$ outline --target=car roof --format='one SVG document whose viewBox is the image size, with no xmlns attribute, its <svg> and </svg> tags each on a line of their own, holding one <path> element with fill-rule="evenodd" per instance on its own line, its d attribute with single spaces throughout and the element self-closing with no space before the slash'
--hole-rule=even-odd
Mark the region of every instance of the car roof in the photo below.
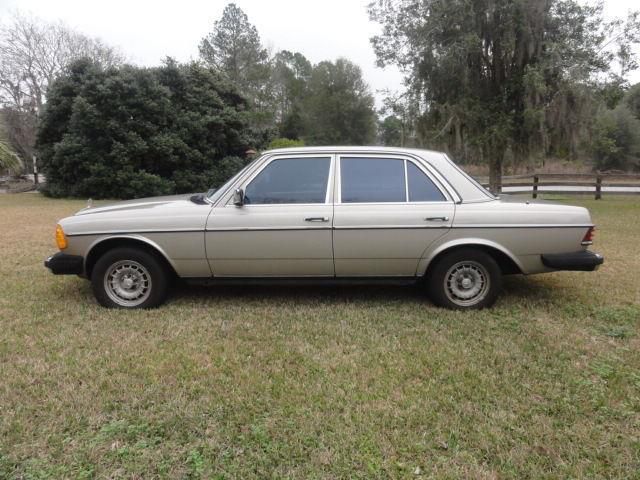
<svg viewBox="0 0 640 480">
<path fill-rule="evenodd" d="M 447 181 L 464 201 L 487 201 L 495 198 L 487 191 L 459 168 L 444 152 L 424 149 L 397 147 L 369 146 L 318 146 L 314 147 L 294 147 L 266 150 L 262 155 L 291 154 L 307 154 L 311 153 L 344 154 L 354 153 L 363 154 L 386 154 L 410 155 L 419 157 L 431 164 L 441 174 L 445 177 Z"/>
<path fill-rule="evenodd" d="M 286 154 L 333 153 L 379 153 L 416 155 L 421 157 L 437 166 L 442 162 L 446 161 L 445 153 L 433 150 L 399 147 L 371 146 L 314 146 L 312 147 L 293 147 L 273 149 L 262 152 L 264 154 Z"/>
<path fill-rule="evenodd" d="M 443 152 L 433 151 L 434 150 L 400 147 L 376 146 L 302 146 L 298 147 L 277 148 L 265 151 L 262 153 L 288 153 L 339 152 L 352 152 L 356 153 L 369 152 L 392 153 L 401 153 L 426 155 L 443 155 Z"/>
</svg>

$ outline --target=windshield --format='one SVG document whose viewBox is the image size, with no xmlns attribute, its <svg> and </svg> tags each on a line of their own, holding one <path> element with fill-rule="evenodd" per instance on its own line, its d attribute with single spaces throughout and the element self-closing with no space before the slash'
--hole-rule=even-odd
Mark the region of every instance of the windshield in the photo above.
<svg viewBox="0 0 640 480">
<path fill-rule="evenodd" d="M 217 202 L 219 199 L 229 187 L 255 163 L 255 160 L 248 164 L 238 172 L 220 187 L 216 189 L 212 189 L 207 192 L 207 197 L 210 202 L 213 203 Z"/>
</svg>

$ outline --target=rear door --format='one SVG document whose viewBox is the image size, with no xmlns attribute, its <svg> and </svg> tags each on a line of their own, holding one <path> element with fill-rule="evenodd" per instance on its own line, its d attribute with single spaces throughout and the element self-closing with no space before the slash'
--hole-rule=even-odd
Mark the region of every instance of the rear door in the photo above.
<svg viewBox="0 0 640 480">
<path fill-rule="evenodd" d="M 390 155 L 364 155 L 344 154 L 337 157 L 337 176 L 334 215 L 333 249 L 336 277 L 384 276 L 414 276 L 423 253 L 431 243 L 444 234 L 451 226 L 455 209 L 453 201 L 423 163 L 412 158 Z"/>
</svg>

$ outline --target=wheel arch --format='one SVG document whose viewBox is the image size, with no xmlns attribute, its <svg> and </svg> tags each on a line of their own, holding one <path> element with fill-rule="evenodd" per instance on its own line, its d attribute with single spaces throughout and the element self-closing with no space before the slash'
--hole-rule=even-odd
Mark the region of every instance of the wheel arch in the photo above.
<svg viewBox="0 0 640 480">
<path fill-rule="evenodd" d="M 423 258 L 419 264 L 418 271 L 419 276 L 427 277 L 430 269 L 444 256 L 456 250 L 467 248 L 478 249 L 492 256 L 500 268 L 503 274 L 512 274 L 525 273 L 523 266 L 516 256 L 502 246 L 496 243 L 482 239 L 461 239 L 443 244 L 433 251 L 427 256 Z"/>
<path fill-rule="evenodd" d="M 175 276 L 177 275 L 175 266 L 166 253 L 158 244 L 152 241 L 147 238 L 135 235 L 119 235 L 100 238 L 94 241 L 89 248 L 85 257 L 84 271 L 87 278 L 91 278 L 92 269 L 97 261 L 103 254 L 112 249 L 122 247 L 127 247 L 138 248 L 152 254 L 162 261 L 168 271 Z"/>
</svg>

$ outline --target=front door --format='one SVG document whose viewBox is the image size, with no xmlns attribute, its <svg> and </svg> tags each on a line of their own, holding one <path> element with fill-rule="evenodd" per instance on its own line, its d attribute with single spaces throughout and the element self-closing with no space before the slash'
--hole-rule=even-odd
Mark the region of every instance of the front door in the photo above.
<svg viewBox="0 0 640 480">
<path fill-rule="evenodd" d="M 451 227 L 455 208 L 454 203 L 430 175 L 427 168 L 418 161 L 392 155 L 342 155 L 336 164 L 338 168 L 336 202 L 334 209 L 334 257 L 336 277 L 386 276 L 414 276 L 419 262 L 428 246 Z"/>
<path fill-rule="evenodd" d="M 214 277 L 234 276 L 245 277 L 277 277 L 334 276 L 332 244 L 333 207 L 332 202 L 333 155 L 311 155 L 282 156 L 269 159 L 254 175 L 239 187 L 244 189 L 245 201 L 244 206 L 236 206 L 231 202 L 214 208 L 208 220 L 205 234 L 206 252 Z"/>
</svg>

